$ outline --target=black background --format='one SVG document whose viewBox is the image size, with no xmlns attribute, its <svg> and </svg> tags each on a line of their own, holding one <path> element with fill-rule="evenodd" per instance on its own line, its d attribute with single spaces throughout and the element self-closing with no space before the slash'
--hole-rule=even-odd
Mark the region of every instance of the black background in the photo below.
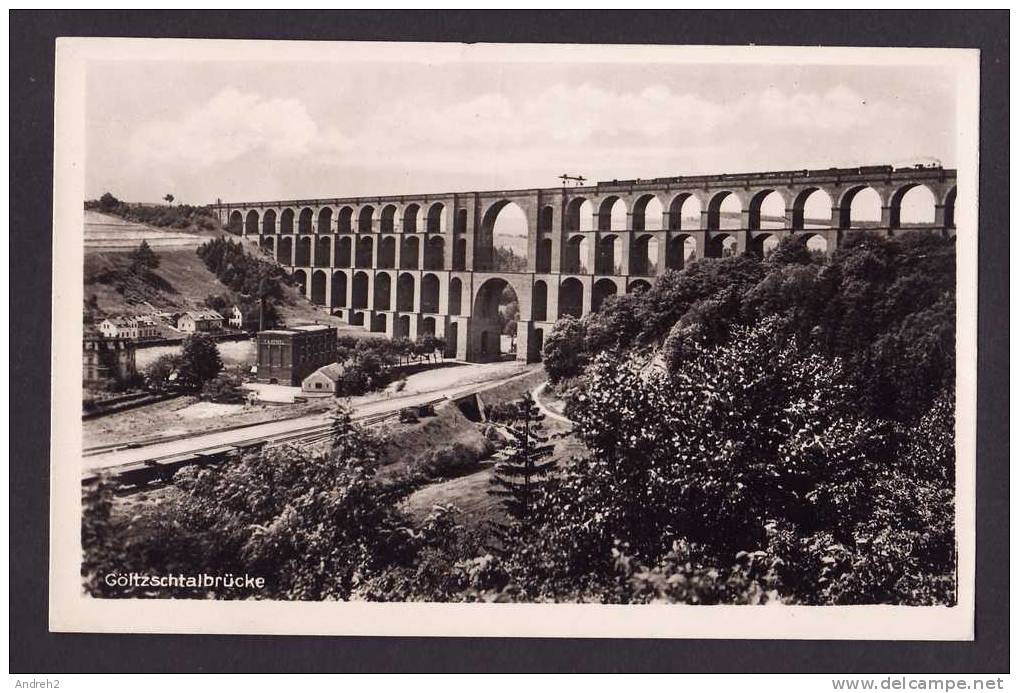
<svg viewBox="0 0 1019 693">
<path fill-rule="evenodd" d="M 532 12 L 484 11 L 228 12 L 80 11 L 10 12 L 10 166 L 11 491 L 10 668 L 19 673 L 136 672 L 543 671 L 820 672 L 1004 672 L 1008 670 L 1008 178 L 1008 11 L 783 12 L 767 11 Z M 56 36 L 126 36 L 135 37 L 425 41 L 958 47 L 981 49 L 979 302 L 976 641 L 963 643 L 807 641 L 630 640 L 112 635 L 48 633 L 47 626 L 50 335 L 54 53 Z M 77 383 L 70 383 L 67 394 L 77 396 Z"/>
</svg>

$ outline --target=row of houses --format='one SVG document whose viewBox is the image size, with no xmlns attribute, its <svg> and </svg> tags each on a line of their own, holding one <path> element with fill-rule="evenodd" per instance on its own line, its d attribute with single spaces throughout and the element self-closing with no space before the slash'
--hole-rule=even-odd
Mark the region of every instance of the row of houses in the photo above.
<svg viewBox="0 0 1019 693">
<path fill-rule="evenodd" d="M 161 336 L 160 324 L 154 317 L 144 316 L 115 316 L 105 318 L 97 327 L 101 335 L 108 339 L 124 339 L 135 340 L 156 338 Z"/>
<path fill-rule="evenodd" d="M 210 309 L 193 310 L 177 313 L 150 315 L 114 316 L 104 319 L 97 327 L 101 335 L 110 339 L 121 339 L 142 340 L 167 336 L 161 331 L 162 323 L 159 318 L 163 318 L 180 332 L 191 334 L 197 332 L 214 332 L 222 329 L 226 326 L 236 329 L 250 329 L 257 328 L 257 314 L 252 316 L 250 310 L 247 314 L 238 306 L 233 306 L 230 317 L 226 318 L 217 311 Z"/>
</svg>

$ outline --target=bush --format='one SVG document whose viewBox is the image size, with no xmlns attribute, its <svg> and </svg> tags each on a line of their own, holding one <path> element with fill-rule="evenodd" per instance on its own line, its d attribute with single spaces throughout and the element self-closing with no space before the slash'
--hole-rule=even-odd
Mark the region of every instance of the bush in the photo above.
<svg viewBox="0 0 1019 693">
<path fill-rule="evenodd" d="M 412 470 L 423 474 L 430 479 L 455 477 L 474 470 L 478 469 L 478 458 L 473 451 L 461 443 L 456 443 L 450 446 L 431 451 L 416 459 L 411 466 Z"/>
<path fill-rule="evenodd" d="M 238 376 L 224 373 L 220 374 L 208 381 L 202 386 L 201 393 L 202 399 L 218 403 L 242 403 L 246 400 L 245 392 L 241 386 L 243 381 Z"/>
</svg>

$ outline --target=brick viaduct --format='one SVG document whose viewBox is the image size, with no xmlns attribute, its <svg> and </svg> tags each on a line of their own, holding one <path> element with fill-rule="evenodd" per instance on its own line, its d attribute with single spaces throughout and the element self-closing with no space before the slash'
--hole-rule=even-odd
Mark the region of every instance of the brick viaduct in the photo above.
<svg viewBox="0 0 1019 693">
<path fill-rule="evenodd" d="M 762 254 L 782 237 L 797 236 L 817 249 L 834 249 L 846 231 L 861 228 L 888 235 L 913 227 L 945 234 L 955 233 L 956 171 L 937 167 L 873 167 L 752 173 L 600 182 L 594 186 L 413 195 L 213 204 L 222 222 L 236 232 L 252 238 L 298 279 L 309 299 L 352 323 L 386 335 L 414 337 L 428 332 L 446 338 L 449 356 L 476 362 L 499 356 L 498 302 L 507 284 L 516 292 L 520 311 L 517 333 L 517 359 L 538 360 L 543 337 L 558 317 L 594 312 L 608 295 L 647 289 L 657 274 L 682 267 L 689 259 L 747 252 Z M 526 271 L 506 271 L 495 266 L 493 235 L 497 216 L 511 202 L 527 217 Z M 929 189 L 934 209 L 926 223 L 900 222 L 903 196 L 920 185 Z M 880 220 L 857 221 L 851 204 L 868 187 L 880 201 Z M 807 217 L 807 203 L 818 195 L 824 216 Z M 620 217 L 618 204 L 625 207 L 625 225 Z"/>
</svg>

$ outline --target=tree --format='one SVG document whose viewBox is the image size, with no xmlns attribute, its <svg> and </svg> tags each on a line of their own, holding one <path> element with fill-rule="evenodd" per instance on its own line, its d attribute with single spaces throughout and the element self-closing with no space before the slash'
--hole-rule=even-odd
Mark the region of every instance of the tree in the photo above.
<svg viewBox="0 0 1019 693">
<path fill-rule="evenodd" d="M 121 205 L 120 201 L 110 193 L 106 192 L 99 198 L 99 206 L 100 210 L 107 212 L 113 211 Z"/>
<path fill-rule="evenodd" d="M 587 361 L 587 355 L 584 349 L 585 336 L 584 323 L 572 316 L 566 315 L 557 321 L 544 341 L 543 350 L 543 356 L 544 366 L 551 382 L 555 383 L 565 379 L 579 375 Z"/>
<path fill-rule="evenodd" d="M 166 202 L 167 200 L 168 205 L 172 205 L 173 202 L 175 198 L 172 194 L 168 194 L 163 197 L 163 198 Z"/>
<path fill-rule="evenodd" d="M 184 388 L 191 391 L 199 391 L 206 382 L 216 377 L 223 370 L 223 363 L 217 346 L 213 338 L 205 333 L 195 333 L 185 338 L 182 349 L 179 381 Z"/>
<path fill-rule="evenodd" d="M 544 417 L 530 393 L 526 393 L 508 413 L 510 419 L 500 426 L 510 437 L 509 444 L 496 455 L 497 460 L 488 493 L 500 497 L 508 514 L 515 520 L 526 523 L 530 516 L 535 497 L 541 490 L 542 485 L 556 465 L 556 460 L 549 459 L 555 447 L 549 443 L 542 424 Z"/>
<path fill-rule="evenodd" d="M 152 250 L 147 241 L 143 239 L 137 248 L 129 255 L 131 272 L 134 274 L 140 274 L 158 268 L 160 264 L 159 256 Z"/>
<path fill-rule="evenodd" d="M 144 381 L 149 389 L 157 391 L 164 391 L 176 383 L 183 361 L 180 355 L 174 354 L 163 354 L 144 369 Z"/>
<path fill-rule="evenodd" d="M 432 334 L 419 335 L 414 344 L 414 354 L 424 357 L 430 361 L 435 357 L 437 351 L 443 348 L 444 344 Z"/>
</svg>

